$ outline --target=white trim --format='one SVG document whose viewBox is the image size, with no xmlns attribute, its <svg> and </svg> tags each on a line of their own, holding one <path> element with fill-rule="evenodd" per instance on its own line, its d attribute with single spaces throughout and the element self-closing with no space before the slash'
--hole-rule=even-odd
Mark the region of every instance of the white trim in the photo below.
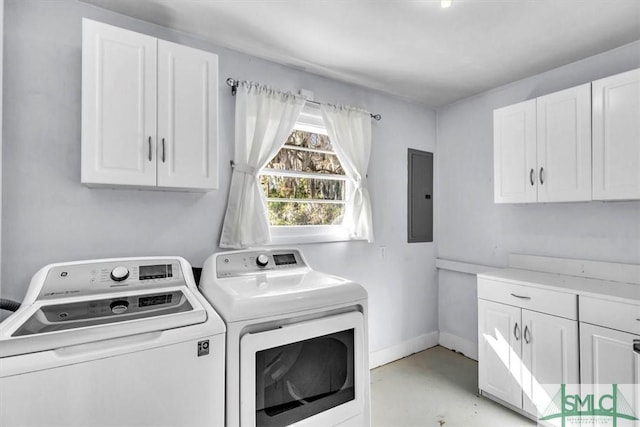
<svg viewBox="0 0 640 427">
<path fill-rule="evenodd" d="M 331 155 L 335 155 L 337 154 L 333 151 L 317 149 L 309 148 L 295 145 L 285 144 L 281 149 L 285 149 L 306 152 L 324 154 Z"/>
<path fill-rule="evenodd" d="M 350 179 L 344 175 L 315 173 L 304 172 L 282 169 L 263 168 L 259 173 L 259 176 L 265 175 L 268 176 L 286 177 L 299 178 L 304 178 L 322 180 L 327 180 L 350 181 Z"/>
<path fill-rule="evenodd" d="M 385 349 L 370 353 L 369 358 L 369 365 L 370 369 L 378 367 L 421 351 L 434 347 L 438 345 L 439 331 L 434 331 L 427 334 L 416 337 L 408 341 L 403 342 L 397 345 Z"/>
<path fill-rule="evenodd" d="M 270 226 L 271 236 L 271 241 L 267 246 L 275 245 L 298 244 L 337 242 L 355 240 L 350 238 L 344 227 L 339 225 L 317 226 L 307 226 L 302 225 L 298 226 Z"/>
<path fill-rule="evenodd" d="M 343 200 L 323 199 L 315 199 L 307 198 L 309 199 L 289 198 L 267 198 L 267 202 L 282 203 L 303 203 L 326 204 L 343 204 L 347 203 Z"/>
<path fill-rule="evenodd" d="M 317 134 L 328 135 L 320 109 L 319 105 L 306 102 L 302 110 L 294 127 L 294 129 Z"/>
<path fill-rule="evenodd" d="M 446 270 L 462 273 L 470 274 L 474 275 L 486 272 L 492 270 L 498 269 L 498 267 L 494 267 L 451 260 L 437 258 L 435 264 L 436 268 Z"/>
<path fill-rule="evenodd" d="M 446 332 L 440 332 L 439 337 L 439 345 L 448 349 L 461 353 L 465 356 L 474 360 L 478 361 L 478 346 L 477 342 L 473 342 L 465 338 L 460 337 Z"/>
</svg>

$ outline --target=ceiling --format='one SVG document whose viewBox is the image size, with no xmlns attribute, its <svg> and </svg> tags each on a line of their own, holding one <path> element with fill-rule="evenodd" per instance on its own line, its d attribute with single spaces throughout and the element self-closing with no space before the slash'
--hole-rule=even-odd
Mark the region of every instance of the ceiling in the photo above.
<svg viewBox="0 0 640 427">
<path fill-rule="evenodd" d="M 105 0 L 83 0 L 95 5 L 190 34 L 218 45 L 313 73 L 385 92 L 435 108 L 478 93 L 585 58 L 640 39 L 640 0 L 453 0 L 450 8 L 442 9 L 439 0 Z"/>
</svg>

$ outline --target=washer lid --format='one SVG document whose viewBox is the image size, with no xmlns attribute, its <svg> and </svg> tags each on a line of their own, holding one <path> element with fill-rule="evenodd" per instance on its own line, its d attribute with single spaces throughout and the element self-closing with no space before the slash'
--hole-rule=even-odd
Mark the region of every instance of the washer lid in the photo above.
<svg viewBox="0 0 640 427">
<path fill-rule="evenodd" d="M 320 308 L 367 299 L 367 292 L 361 285 L 345 279 L 304 268 L 294 271 L 273 271 L 243 276 L 217 279 L 211 274 L 203 275 L 200 285 L 200 290 L 227 323 Z"/>
</svg>

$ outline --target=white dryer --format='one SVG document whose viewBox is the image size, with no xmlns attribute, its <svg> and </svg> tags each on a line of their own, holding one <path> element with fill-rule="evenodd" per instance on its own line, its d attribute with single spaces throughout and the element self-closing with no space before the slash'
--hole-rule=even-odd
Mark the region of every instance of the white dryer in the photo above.
<svg viewBox="0 0 640 427">
<path fill-rule="evenodd" d="M 187 261 L 178 257 L 147 257 L 82 261 L 48 265 L 34 275 L 20 309 L 0 324 L 0 423 L 5 426 L 220 426 L 224 423 L 224 365 L 225 327 L 223 321 L 197 291 L 191 267 Z"/>
<path fill-rule="evenodd" d="M 226 427 L 281 426 L 370 426 L 370 405 L 367 324 L 367 291 L 360 285 L 345 279 L 311 270 L 299 249 L 270 249 L 226 252 L 211 255 L 204 264 L 199 288 L 227 324 Z"/>
</svg>

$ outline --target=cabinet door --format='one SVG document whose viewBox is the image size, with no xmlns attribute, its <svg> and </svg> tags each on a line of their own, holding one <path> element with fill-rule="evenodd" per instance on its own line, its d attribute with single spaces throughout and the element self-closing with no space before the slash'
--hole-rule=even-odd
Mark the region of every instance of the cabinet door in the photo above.
<svg viewBox="0 0 640 427">
<path fill-rule="evenodd" d="M 158 186 L 163 187 L 202 189 L 216 189 L 218 182 L 217 160 L 218 74 L 218 58 L 215 54 L 159 40 L 158 49 Z"/>
<path fill-rule="evenodd" d="M 579 364 L 578 325 L 577 321 L 531 311 L 523 309 L 522 316 L 523 333 L 522 337 L 523 353 L 523 409 L 534 416 L 538 415 L 537 407 L 542 412 L 549 405 L 550 399 L 559 389 L 559 384 L 579 384 Z"/>
<path fill-rule="evenodd" d="M 521 347 L 522 329 L 520 321 L 521 308 L 479 299 L 478 303 L 479 323 L 479 353 L 478 357 L 479 375 L 479 389 L 484 391 L 518 408 L 522 407 L 521 372 L 522 365 L 521 360 Z"/>
<path fill-rule="evenodd" d="M 634 351 L 634 340 L 639 340 L 640 336 L 580 322 L 580 331 L 581 384 L 596 384 L 596 390 L 601 386 L 606 390 L 610 390 L 611 384 L 632 384 L 636 385 L 625 390 L 624 398 L 632 405 L 636 414 L 640 412 L 640 394 L 638 388 L 640 381 L 640 354 Z"/>
<path fill-rule="evenodd" d="M 584 201 L 591 200 L 591 84 L 586 84 L 537 98 L 537 156 L 538 202 Z"/>
<path fill-rule="evenodd" d="M 640 199 L 640 69 L 638 69 L 592 82 L 593 96 L 593 200 Z"/>
<path fill-rule="evenodd" d="M 82 168 L 81 179 L 84 184 L 129 185 L 155 186 L 156 180 L 155 136 L 156 130 L 156 38 L 85 19 L 83 24 L 82 73 Z"/>
<path fill-rule="evenodd" d="M 536 173 L 536 104 L 534 99 L 494 110 L 494 199 L 496 203 L 517 203 L 536 202 L 537 198 Z"/>
</svg>

